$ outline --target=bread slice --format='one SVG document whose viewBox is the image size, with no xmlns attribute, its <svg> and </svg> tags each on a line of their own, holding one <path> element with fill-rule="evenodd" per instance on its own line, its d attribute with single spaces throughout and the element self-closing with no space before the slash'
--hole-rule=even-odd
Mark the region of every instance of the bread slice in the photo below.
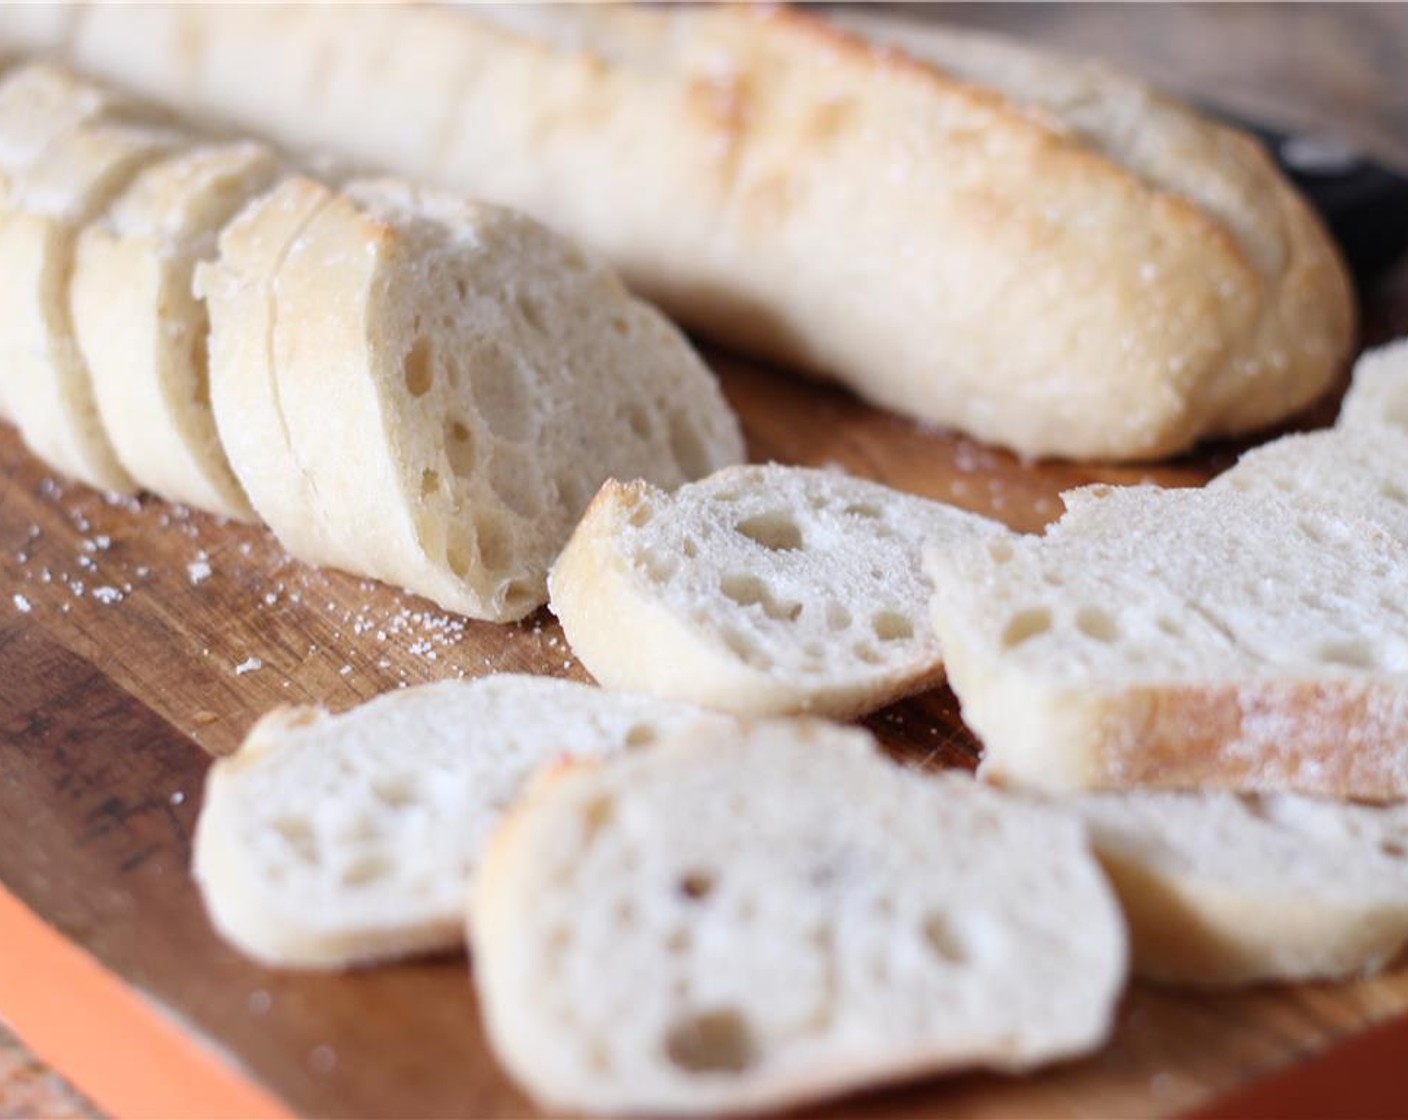
<svg viewBox="0 0 1408 1120">
<path fill-rule="evenodd" d="M 856 36 L 811 13 L 743 5 L 482 5 L 94 5 L 81 8 L 60 51 L 119 83 L 239 124 L 295 148 L 314 148 L 526 211 L 604 255 L 636 288 L 695 330 L 798 369 L 814 369 L 882 405 L 1036 455 L 1159 459 L 1210 435 L 1240 433 L 1291 414 L 1331 386 L 1352 346 L 1355 308 L 1346 272 L 1318 219 L 1255 141 L 1105 69 L 1050 56 L 1034 67 L 1020 45 L 895 34 L 878 50 L 874 20 Z M 0 10 L 0 44 L 50 39 Z"/>
<path fill-rule="evenodd" d="M 6 400 L 28 447 L 52 467 L 96 488 L 129 493 L 136 484 L 121 464 L 102 425 L 89 370 L 75 338 L 68 298 L 77 236 L 145 165 L 184 142 L 179 133 L 136 124 L 101 123 L 76 129 L 56 140 L 32 166 L 14 178 L 0 221 L 0 365 L 8 381 Z"/>
<path fill-rule="evenodd" d="M 987 519 L 841 473 L 775 465 L 730 467 L 669 495 L 643 483 L 606 483 L 583 518 L 550 576 L 551 603 L 577 656 L 601 683 L 756 716 L 808 711 L 843 718 L 862 714 L 943 679 L 941 652 L 927 615 L 931 586 L 921 567 L 925 541 L 998 538 L 1007 530 Z"/>
<path fill-rule="evenodd" d="M 1343 402 L 1337 426 L 1351 430 L 1384 426 L 1402 431 L 1408 429 L 1408 338 L 1404 338 L 1363 353 L 1355 364 L 1352 384 Z"/>
<path fill-rule="evenodd" d="M 115 94 L 77 77 L 65 69 L 45 63 L 25 63 L 17 66 L 0 77 L 0 208 L 4 207 L 17 178 L 27 171 L 53 142 L 82 125 L 127 107 Z M 13 419 L 13 413 L 8 403 L 7 383 L 12 379 L 8 374 L 0 377 L 0 419 Z"/>
<path fill-rule="evenodd" d="M 195 146 L 144 169 L 101 219 L 90 225 L 79 238 L 70 293 L 75 334 L 90 370 L 103 423 L 121 463 L 141 487 L 163 497 L 241 521 L 255 516 L 225 458 L 210 407 L 207 358 L 209 324 L 204 305 L 193 293 L 192 278 L 197 261 L 213 256 L 219 231 L 245 203 L 271 185 L 279 168 L 276 156 L 264 146 L 249 142 Z"/>
<path fill-rule="evenodd" d="M 781 1108 L 884 1082 L 974 1066 L 1018 1071 L 1093 1049 L 1105 1039 L 1126 971 L 1125 931 L 1116 903 L 1076 820 L 984 787 L 965 776 L 936 777 L 901 768 L 880 755 L 870 735 L 813 721 L 775 722 L 735 730 L 691 729 L 639 755 L 561 767 L 538 780 L 490 839 L 469 910 L 475 977 L 491 1044 L 504 1065 L 541 1106 L 565 1112 L 713 1115 Z"/>
<path fill-rule="evenodd" d="M 607 477 L 642 478 L 669 489 L 743 458 L 740 430 L 711 373 L 677 330 L 652 308 L 631 298 L 612 273 L 564 239 L 521 215 L 391 181 L 363 181 L 327 198 L 276 271 L 273 359 L 279 404 L 293 454 L 314 496 L 314 526 L 252 501 L 291 553 L 305 560 L 360 572 L 426 595 L 444 607 L 479 619 L 518 619 L 546 601 L 546 573 L 596 489 Z M 327 422 L 331 400 L 337 401 L 338 423 Z"/>
<path fill-rule="evenodd" d="M 1408 546 L 1408 431 L 1377 423 L 1286 436 L 1244 453 L 1235 466 L 1213 480 L 1210 490 L 1232 489 L 1245 493 L 1273 493 L 1296 507 L 1324 509 L 1342 515 L 1370 520 Z"/>
<path fill-rule="evenodd" d="M 1280 795 L 1241 797 L 1228 794 L 1143 793 L 1086 795 L 1064 802 L 1086 821 L 1097 853 L 1110 876 L 1129 922 L 1134 970 L 1139 975 L 1161 982 L 1207 986 L 1272 981 L 1337 978 L 1376 971 L 1397 956 L 1408 941 L 1408 806 L 1377 807 Z"/>
<path fill-rule="evenodd" d="M 990 779 L 1057 789 L 1147 786 L 1296 792 L 1386 801 L 1408 796 L 1408 547 L 1371 523 L 1289 504 L 1273 493 L 1243 494 L 1232 488 L 1163 491 L 1150 487 L 1092 487 L 1066 494 L 1067 512 L 1045 535 L 929 551 L 929 569 L 936 585 L 932 616 L 965 720 L 984 742 L 981 772 Z"/>
<path fill-rule="evenodd" d="M 699 718 L 716 722 L 723 718 L 680 706 L 548 678 L 503 675 L 468 682 L 452 681 L 392 692 L 338 716 L 310 707 L 276 709 L 254 725 L 238 752 L 216 762 L 210 770 L 194 845 L 193 868 L 212 921 L 222 935 L 243 952 L 271 966 L 337 968 L 456 946 L 462 942 L 464 901 L 487 833 L 536 767 L 562 753 L 587 756 L 642 747 Z"/>
<path fill-rule="evenodd" d="M 246 498 L 258 516 L 272 526 L 281 539 L 300 533 L 313 538 L 322 523 L 312 488 L 293 453 L 278 394 L 273 355 L 274 289 L 276 275 L 291 247 L 320 210 L 330 202 L 329 191 L 311 180 L 296 176 L 285 179 L 241 210 L 219 233 L 217 257 L 197 262 L 193 276 L 193 293 L 205 304 L 209 323 L 208 379 L 211 408 L 221 446 Z"/>
</svg>

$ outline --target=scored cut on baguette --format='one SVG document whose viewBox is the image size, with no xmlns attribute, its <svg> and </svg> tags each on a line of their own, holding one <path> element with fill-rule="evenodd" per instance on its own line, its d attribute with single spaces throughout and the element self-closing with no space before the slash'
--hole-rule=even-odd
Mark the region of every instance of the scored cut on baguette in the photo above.
<svg viewBox="0 0 1408 1120">
<path fill-rule="evenodd" d="M 193 871 L 215 928 L 241 951 L 271 966 L 322 969 L 346 967 L 460 945 L 464 935 L 463 906 L 486 836 L 536 767 L 563 753 L 589 756 L 644 747 L 697 720 L 722 721 L 723 717 L 668 703 L 549 678 L 503 675 L 472 681 L 450 681 L 388 693 L 340 715 L 310 707 L 279 708 L 258 720 L 237 752 L 216 762 L 209 772 L 194 844 Z"/>
<path fill-rule="evenodd" d="M 1382 426 L 1400 430 L 1408 430 L 1408 338 L 1403 338 L 1368 351 L 1361 355 L 1355 364 L 1352 382 L 1342 404 L 1337 426 L 1344 429 L 1357 430 Z"/>
<path fill-rule="evenodd" d="M 994 538 L 1007 531 L 985 518 L 838 472 L 774 465 L 730 467 L 668 495 L 645 483 L 608 481 L 594 500 L 550 573 L 551 604 L 577 657 L 602 684 L 689 701 L 745 715 L 772 715 L 806 711 L 841 718 L 857 716 L 935 684 L 943 675 L 941 651 L 928 619 L 930 583 L 921 566 L 925 541 Z"/>
<path fill-rule="evenodd" d="M 68 293 L 79 231 L 97 216 L 139 170 L 186 140 L 180 133 L 141 124 L 101 122 L 80 126 L 55 140 L 30 167 L 16 174 L 0 211 L 0 366 L 7 381 L 6 402 L 29 449 L 52 467 L 93 487 L 114 492 L 132 492 L 135 482 L 119 461 L 99 415 L 90 371 L 75 337 Z"/>
<path fill-rule="evenodd" d="M 91 374 L 104 427 L 122 464 L 141 487 L 167 499 L 245 522 L 255 515 L 227 461 L 211 411 L 208 372 L 208 315 L 191 282 L 197 262 L 213 256 L 219 232 L 250 199 L 271 185 L 280 166 L 273 152 L 256 142 L 198 146 L 163 159 L 141 172 L 101 219 L 89 225 L 79 238 L 70 293 L 75 334 Z"/>
<path fill-rule="evenodd" d="M 475 980 L 492 1047 L 510 1072 L 542 1107 L 570 1112 L 716 1114 L 781 1108 L 888 1081 L 974 1066 L 1013 1071 L 1092 1050 L 1105 1039 L 1126 971 L 1125 933 L 1118 907 L 1075 819 L 954 776 L 924 775 L 883 758 L 869 734 L 812 721 L 773 721 L 729 730 L 693 728 L 640 754 L 556 767 L 536 781 L 490 839 L 472 897 L 470 921 Z"/>
<path fill-rule="evenodd" d="M 1372 523 L 1287 503 L 1273 493 L 1241 493 L 1232 488 L 1163 491 L 1153 487 L 1090 487 L 1065 494 L 1067 513 L 1043 535 L 929 550 L 926 559 L 935 584 L 932 617 L 965 721 L 984 742 L 980 774 L 998 781 L 1056 789 L 1147 787 L 1281 791 L 1382 801 L 1408 796 L 1408 547 Z"/>
<path fill-rule="evenodd" d="M 1408 808 L 1401 804 L 1380 807 L 1280 795 L 1239 797 L 1230 793 L 1132 793 L 1084 795 L 1059 802 L 1085 820 L 1095 849 L 1113 883 L 1129 923 L 1134 974 L 1161 982 L 1203 986 L 1336 978 L 1377 971 L 1398 956 L 1408 939 Z"/>
<path fill-rule="evenodd" d="M 639 11 L 610 6 L 492 6 L 465 11 L 403 6 L 87 5 L 60 35 L 37 35 L 0 11 L 0 44 L 39 40 L 119 83 L 236 122 L 295 147 L 319 148 L 527 211 L 605 255 L 634 286 L 692 327 L 743 349 L 828 375 L 877 403 L 1035 455 L 1157 459 L 1209 435 L 1241 433 L 1291 414 L 1330 386 L 1351 348 L 1355 314 L 1347 275 L 1318 219 L 1253 140 L 1093 66 L 1042 59 L 1009 44 L 920 35 L 915 48 L 940 66 L 861 38 L 808 13 L 716 7 Z"/>
<path fill-rule="evenodd" d="M 630 296 L 613 274 L 567 241 L 522 215 L 392 181 L 354 182 L 337 194 L 303 181 L 283 185 L 259 205 L 281 219 L 286 194 L 323 196 L 277 268 L 273 285 L 272 380 L 262 371 L 222 373 L 273 389 L 290 451 L 307 490 L 293 502 L 269 501 L 269 487 L 247 487 L 255 507 L 295 557 L 387 580 L 472 617 L 504 621 L 520 618 L 546 601 L 546 573 L 596 489 L 607 477 L 640 477 L 669 489 L 743 458 L 742 434 L 712 375 L 678 331 L 654 309 Z M 245 450 L 227 445 L 238 472 Z M 331 400 L 337 401 L 338 423 L 327 421 Z"/>
</svg>

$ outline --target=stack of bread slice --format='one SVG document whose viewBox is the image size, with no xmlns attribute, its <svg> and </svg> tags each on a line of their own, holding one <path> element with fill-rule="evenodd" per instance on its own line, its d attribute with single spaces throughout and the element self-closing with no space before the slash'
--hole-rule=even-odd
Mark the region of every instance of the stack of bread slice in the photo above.
<svg viewBox="0 0 1408 1120">
<path fill-rule="evenodd" d="M 546 571 L 597 487 L 609 477 L 640 478 L 669 489 L 743 458 L 741 433 L 711 374 L 675 327 L 628 292 L 608 269 L 561 236 L 516 213 L 390 180 L 353 181 L 334 188 L 289 171 L 282 157 L 256 142 L 212 139 L 174 127 L 161 115 L 48 65 L 21 65 L 0 81 L 0 207 L 0 353 L 6 372 L 3 399 L 29 447 L 53 467 L 92 485 L 126 493 L 139 488 L 232 518 L 265 520 L 293 555 L 395 583 L 470 617 L 503 621 L 522 617 L 546 600 Z"/>
</svg>

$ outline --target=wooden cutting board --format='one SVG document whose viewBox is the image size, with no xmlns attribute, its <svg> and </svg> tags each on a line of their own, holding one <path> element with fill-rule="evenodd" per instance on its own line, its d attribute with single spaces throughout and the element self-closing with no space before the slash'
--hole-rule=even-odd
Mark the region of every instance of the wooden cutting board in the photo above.
<svg viewBox="0 0 1408 1120">
<path fill-rule="evenodd" d="M 397 686 L 512 669 L 586 680 L 548 613 L 509 628 L 464 621 L 389 588 L 294 563 L 263 530 L 217 522 L 152 500 L 116 501 L 55 481 L 5 428 L 0 431 L 0 735 L 0 882 L 18 900 L 142 997 L 115 1011 L 67 973 L 54 977 L 53 1001 L 70 1001 L 50 1048 L 67 1049 L 64 1024 L 99 1015 L 107 1043 L 129 1037 L 152 1012 L 213 1051 L 289 1110 L 328 1116 L 524 1116 L 530 1106 L 501 1074 L 485 1047 L 463 956 L 454 956 L 341 977 L 280 975 L 247 963 L 215 939 L 185 868 L 209 757 L 232 749 L 255 718 L 276 703 L 319 702 L 340 709 Z M 1123 1005 L 1114 1043 L 1094 1058 L 1022 1080 L 977 1076 L 928 1082 L 847 1102 L 831 1114 L 882 1116 L 1008 1116 L 1014 1113 L 1156 1115 L 1185 1109 L 1408 1006 L 1408 969 L 1368 982 L 1209 996 L 1135 988 Z M 1231 459 L 1232 448 L 1157 469 L 1024 465 L 1001 453 L 870 410 L 842 393 L 715 356 L 728 395 L 744 419 L 752 459 L 846 466 L 852 471 L 1035 529 L 1058 513 L 1060 490 L 1092 481 L 1198 484 Z M 925 767 L 972 765 L 976 750 L 948 691 L 940 690 L 881 712 L 867 723 L 897 755 Z M 141 1111 L 141 1085 L 105 1094 L 90 1054 L 58 1055 L 67 1073 L 106 1106 Z M 7 987 L 44 988 L 45 976 L 13 955 L 0 958 L 0 1012 L 22 1031 L 35 1009 L 7 1007 Z M 205 1084 L 190 1107 L 204 1113 L 254 1111 L 270 1102 Z M 210 1060 L 177 1045 L 147 1083 L 175 1076 L 177 1066 Z M 0 945 L 18 943 L 0 910 Z"/>
</svg>

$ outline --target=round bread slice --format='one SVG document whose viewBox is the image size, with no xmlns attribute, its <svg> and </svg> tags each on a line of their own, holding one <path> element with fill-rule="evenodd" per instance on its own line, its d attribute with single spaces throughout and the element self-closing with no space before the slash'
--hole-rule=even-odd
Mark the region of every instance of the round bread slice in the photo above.
<svg viewBox="0 0 1408 1120">
<path fill-rule="evenodd" d="M 536 767 L 562 753 L 589 756 L 643 747 L 691 722 L 724 718 L 692 709 L 549 678 L 502 675 L 469 682 L 452 681 L 389 693 L 339 716 L 311 707 L 277 709 L 259 720 L 236 753 L 216 762 L 209 772 L 194 846 L 193 869 L 212 921 L 220 933 L 241 951 L 271 966 L 328 969 L 458 946 L 464 938 L 463 903 L 486 836 Z"/>
<path fill-rule="evenodd" d="M 322 185 L 297 175 L 284 180 L 241 210 L 220 232 L 217 257 L 196 263 L 192 290 L 205 305 L 209 323 L 208 382 L 211 408 L 221 446 L 246 498 L 258 516 L 273 527 L 286 547 L 298 554 L 320 552 L 319 521 L 311 486 L 293 453 L 278 396 L 273 353 L 274 279 L 293 243 L 332 196 Z"/>
<path fill-rule="evenodd" d="M 242 142 L 193 148 L 156 163 L 139 174 L 101 220 L 90 225 L 79 238 L 70 293 L 75 334 L 91 373 L 103 423 L 120 461 L 140 486 L 162 497 L 238 520 L 254 520 L 253 512 L 226 459 L 210 407 L 207 356 L 209 324 L 204 304 L 193 294 L 192 277 L 197 261 L 214 255 L 217 233 L 248 200 L 271 185 L 279 166 L 275 155 L 261 144 Z"/>
<path fill-rule="evenodd" d="M 731 467 L 668 495 L 647 484 L 610 482 L 600 491 L 551 571 L 551 604 L 576 655 L 602 684 L 699 703 L 745 715 L 772 715 L 806 711 L 847 719 L 933 685 L 943 678 L 941 650 L 927 614 L 933 586 L 921 567 L 925 543 L 994 539 L 1007 530 L 985 518 L 838 472 L 774 465 Z"/>
<path fill-rule="evenodd" d="M 607 477 L 642 478 L 669 489 L 743 458 L 740 430 L 710 371 L 663 315 L 629 295 L 614 274 L 566 240 L 522 215 L 393 181 L 364 181 L 333 194 L 292 247 L 276 278 L 273 348 L 277 395 L 294 455 L 315 499 L 316 531 L 290 522 L 285 512 L 254 505 L 293 554 L 309 561 L 350 569 L 426 595 L 443 607 L 477 618 L 510 622 L 546 601 L 546 573 L 597 488 Z"/>
<path fill-rule="evenodd" d="M 1095 849 L 1110 876 L 1130 924 L 1134 970 L 1140 976 L 1163 982 L 1207 986 L 1258 982 L 1337 978 L 1377 971 L 1399 954 L 1408 940 L 1408 806 L 1379 807 L 1278 795 L 1242 798 L 1226 793 L 1150 793 L 1089 795 L 1059 803 L 1085 818 Z"/>
<path fill-rule="evenodd" d="M 492 1047 L 509 1071 L 543 1107 L 565 1112 L 716 1114 L 780 1108 L 898 1079 L 975 1066 L 1019 1071 L 1095 1048 L 1106 1038 L 1126 970 L 1125 933 L 1118 906 L 1075 818 L 1004 795 L 964 777 L 923 775 L 885 760 L 868 734 L 811 721 L 776 721 L 733 730 L 692 729 L 641 754 L 560 767 L 538 779 L 489 842 L 469 911 L 475 975 Z"/>
<path fill-rule="evenodd" d="M 134 491 L 136 483 L 121 464 L 100 419 L 90 371 L 75 337 L 68 298 L 77 234 L 121 192 L 140 169 L 186 141 L 183 135 L 142 125 L 101 123 L 78 128 L 53 142 L 31 166 L 14 177 L 0 222 L 0 366 L 7 381 L 6 400 L 28 447 L 52 467 L 96 488 L 118 492 Z"/>
<path fill-rule="evenodd" d="M 8 199 L 18 180 L 55 141 L 83 125 L 98 122 L 102 117 L 131 109 L 131 104 L 117 95 L 80 78 L 65 69 L 46 63 L 23 63 L 0 77 L 0 200 Z M 7 385 L 13 377 L 8 371 L 0 377 L 0 419 L 13 419 L 13 407 L 9 405 Z"/>
</svg>

